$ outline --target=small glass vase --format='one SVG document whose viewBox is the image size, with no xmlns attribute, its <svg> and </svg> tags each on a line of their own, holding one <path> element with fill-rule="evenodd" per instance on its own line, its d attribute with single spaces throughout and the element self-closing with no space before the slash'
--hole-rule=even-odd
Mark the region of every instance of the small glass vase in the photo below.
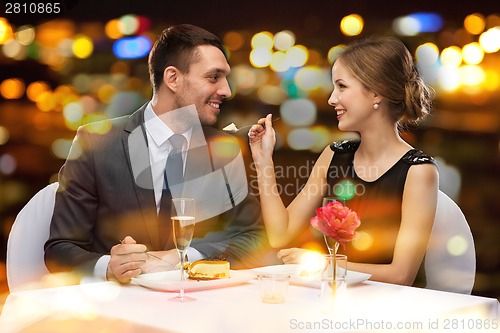
<svg viewBox="0 0 500 333">
<path fill-rule="evenodd" d="M 339 254 L 330 254 L 324 256 L 325 260 L 325 267 L 322 272 L 321 281 L 321 304 L 323 312 L 328 313 L 334 311 L 335 307 L 342 303 L 342 299 L 347 289 L 346 279 L 347 269 L 347 256 Z"/>
</svg>

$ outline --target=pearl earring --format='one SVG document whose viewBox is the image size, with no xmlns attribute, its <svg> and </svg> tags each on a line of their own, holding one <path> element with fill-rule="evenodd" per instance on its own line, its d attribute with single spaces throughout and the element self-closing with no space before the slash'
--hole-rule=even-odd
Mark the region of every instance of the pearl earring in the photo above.
<svg viewBox="0 0 500 333">
<path fill-rule="evenodd" d="M 373 105 L 373 109 L 378 110 L 379 108 L 379 103 L 374 103 Z"/>
</svg>

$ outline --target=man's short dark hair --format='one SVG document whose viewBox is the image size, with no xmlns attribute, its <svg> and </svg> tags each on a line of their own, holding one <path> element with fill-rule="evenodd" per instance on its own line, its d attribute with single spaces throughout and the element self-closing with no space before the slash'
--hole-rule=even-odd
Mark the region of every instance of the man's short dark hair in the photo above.
<svg viewBox="0 0 500 333">
<path fill-rule="evenodd" d="M 157 92 L 163 80 L 163 74 L 165 69 L 169 66 L 174 66 L 182 72 L 187 73 L 191 64 L 197 60 L 200 55 L 195 50 L 198 46 L 205 45 L 211 45 L 220 49 L 227 58 L 223 45 L 219 38 L 213 34 L 199 27 L 188 24 L 183 24 L 170 27 L 164 30 L 154 44 L 149 55 L 149 62 L 148 60 L 150 78 L 154 93 Z"/>
</svg>

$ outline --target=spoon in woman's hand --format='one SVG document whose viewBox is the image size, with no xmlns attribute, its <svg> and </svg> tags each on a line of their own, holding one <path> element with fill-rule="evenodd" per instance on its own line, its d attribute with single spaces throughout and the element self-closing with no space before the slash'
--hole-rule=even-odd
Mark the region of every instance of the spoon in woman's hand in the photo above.
<svg viewBox="0 0 500 333">
<path fill-rule="evenodd" d="M 254 125 L 248 125 L 238 128 L 237 127 L 234 123 L 231 123 L 223 128 L 222 130 L 228 133 L 236 133 L 246 128 L 249 128 Z M 281 117 L 277 117 L 272 119 L 273 122 L 279 120 L 280 118 Z M 261 126 L 265 127 L 264 123 L 263 125 L 262 123 Z"/>
</svg>

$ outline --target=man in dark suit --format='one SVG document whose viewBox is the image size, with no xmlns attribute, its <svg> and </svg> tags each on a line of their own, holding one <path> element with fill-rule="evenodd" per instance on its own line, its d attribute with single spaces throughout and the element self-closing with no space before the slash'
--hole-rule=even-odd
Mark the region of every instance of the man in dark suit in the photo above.
<svg viewBox="0 0 500 333">
<path fill-rule="evenodd" d="M 222 256 L 230 260 L 232 268 L 246 268 L 259 265 L 259 259 L 267 245 L 258 202 L 249 192 L 241 152 L 236 139 L 209 126 L 215 124 L 222 102 L 231 95 L 227 79 L 230 69 L 220 40 L 211 33 L 192 25 L 178 25 L 165 30 L 153 46 L 149 58 L 150 77 L 153 87 L 153 99 L 130 116 L 113 119 L 99 125 L 82 126 L 78 131 L 68 158 L 59 175 L 60 186 L 57 194 L 49 238 L 45 245 L 45 261 L 50 271 L 70 269 L 126 283 L 132 278 L 152 270 L 160 263 L 172 267 L 178 263 L 180 257 L 173 246 L 169 216 L 162 215 L 162 204 L 176 196 L 194 197 L 197 205 L 195 237 L 188 252 L 189 260 Z M 171 139 L 175 136 L 180 138 L 184 182 L 175 185 L 164 170 L 176 146 Z M 110 129 L 104 133 L 96 129 Z"/>
</svg>

